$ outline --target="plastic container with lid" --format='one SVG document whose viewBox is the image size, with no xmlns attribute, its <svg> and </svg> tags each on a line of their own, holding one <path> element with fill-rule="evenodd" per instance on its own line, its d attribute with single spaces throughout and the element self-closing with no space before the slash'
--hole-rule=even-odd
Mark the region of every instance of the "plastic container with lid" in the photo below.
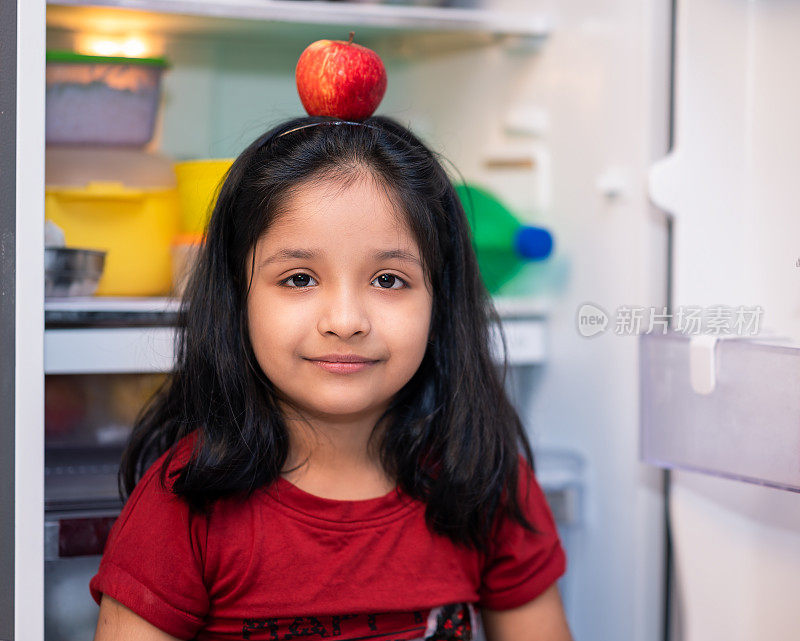
<svg viewBox="0 0 800 641">
<path fill-rule="evenodd" d="M 105 268 L 95 295 L 118 296 L 159 296 L 169 294 L 172 284 L 171 243 L 179 228 L 180 211 L 172 159 L 135 149 L 117 148 L 53 147 L 47 149 L 45 173 L 45 217 L 63 229 L 67 247 L 88 247 L 107 251 Z"/>
<path fill-rule="evenodd" d="M 140 146 L 147 144 L 153 136 L 161 89 L 161 77 L 168 64 L 164 58 L 134 58 L 84 55 L 61 51 L 52 51 L 46 53 L 46 144 L 70 144 Z"/>
</svg>

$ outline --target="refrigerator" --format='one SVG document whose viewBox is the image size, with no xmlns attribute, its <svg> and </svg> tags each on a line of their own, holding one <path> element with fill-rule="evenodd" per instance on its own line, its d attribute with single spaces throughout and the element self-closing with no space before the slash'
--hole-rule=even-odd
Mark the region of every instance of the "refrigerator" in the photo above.
<svg viewBox="0 0 800 641">
<path fill-rule="evenodd" d="M 305 46 L 318 38 L 346 39 L 349 31 L 383 58 L 388 74 L 387 93 L 377 112 L 403 121 L 452 164 L 454 178 L 480 183 L 499 195 L 523 222 L 549 228 L 556 242 L 549 260 L 529 265 L 495 298 L 509 346 L 508 390 L 532 441 L 537 471 L 557 516 L 569 563 L 560 588 L 575 641 L 793 640 L 800 637 L 800 610 L 793 605 L 800 586 L 800 289 L 799 217 L 795 215 L 800 195 L 800 88 L 793 62 L 800 58 L 800 6 L 787 0 L 564 0 L 504 0 L 388 3 L 273 0 L 19 0 L 1 5 L 0 179 L 6 195 L 0 207 L 0 316 L 2 320 L 0 378 L 0 640 L 79 638 L 44 618 L 53 604 L 60 523 L 46 509 L 45 387 L 55 377 L 134 377 L 169 370 L 169 323 L 144 321 L 114 331 L 58 326 L 44 298 L 45 50 L 82 48 L 90 38 L 138 39 L 169 60 L 154 138 L 147 147 L 176 159 L 232 157 L 269 126 L 304 113 L 294 86 L 293 66 Z M 162 317 L 164 301 L 151 300 L 125 312 Z M 91 599 L 78 583 L 59 584 L 71 597 Z"/>
</svg>

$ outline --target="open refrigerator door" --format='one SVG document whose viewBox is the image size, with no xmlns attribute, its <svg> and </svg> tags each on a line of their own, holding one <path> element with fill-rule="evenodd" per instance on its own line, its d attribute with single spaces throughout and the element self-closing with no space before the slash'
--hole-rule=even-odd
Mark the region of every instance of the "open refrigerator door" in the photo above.
<svg viewBox="0 0 800 641">
<path fill-rule="evenodd" d="M 676 34 L 674 145 L 669 155 L 652 167 L 649 190 L 654 203 L 674 215 L 672 330 L 668 336 L 641 337 L 642 455 L 645 461 L 673 469 L 669 502 L 674 555 L 673 638 L 688 641 L 725 638 L 734 641 L 797 638 L 800 622 L 795 596 L 800 588 L 800 449 L 799 367 L 800 363 L 800 247 L 800 219 L 797 215 L 800 135 L 800 85 L 794 80 L 800 51 L 800 7 L 795 3 L 706 0 L 678 3 Z"/>
</svg>

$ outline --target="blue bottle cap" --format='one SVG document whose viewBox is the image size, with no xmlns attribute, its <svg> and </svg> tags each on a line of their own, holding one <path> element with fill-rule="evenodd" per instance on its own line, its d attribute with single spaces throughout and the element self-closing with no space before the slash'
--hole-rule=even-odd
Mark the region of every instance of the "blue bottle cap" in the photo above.
<svg viewBox="0 0 800 641">
<path fill-rule="evenodd" d="M 515 249 L 520 256 L 529 260 L 540 260 L 546 258 L 551 254 L 553 246 L 553 238 L 549 231 L 544 228 L 522 225 L 517 230 L 514 241 Z"/>
</svg>

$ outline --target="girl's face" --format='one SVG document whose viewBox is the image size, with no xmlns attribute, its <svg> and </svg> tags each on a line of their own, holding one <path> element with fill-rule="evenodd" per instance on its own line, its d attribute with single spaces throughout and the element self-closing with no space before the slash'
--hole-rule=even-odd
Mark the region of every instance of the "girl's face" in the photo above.
<svg viewBox="0 0 800 641">
<path fill-rule="evenodd" d="M 286 211 L 276 219 L 248 257 L 248 265 L 255 264 L 247 306 L 250 340 L 259 365 L 280 393 L 290 399 L 307 416 L 336 421 L 356 420 L 374 415 L 375 419 L 416 372 L 425 354 L 429 334 L 433 297 L 424 277 L 420 251 L 403 217 L 393 210 L 385 193 L 366 176 L 345 187 L 331 183 L 302 187 L 289 202 Z M 325 366 L 319 362 L 335 360 L 337 355 L 357 355 L 371 361 L 357 369 L 348 366 Z"/>
</svg>

